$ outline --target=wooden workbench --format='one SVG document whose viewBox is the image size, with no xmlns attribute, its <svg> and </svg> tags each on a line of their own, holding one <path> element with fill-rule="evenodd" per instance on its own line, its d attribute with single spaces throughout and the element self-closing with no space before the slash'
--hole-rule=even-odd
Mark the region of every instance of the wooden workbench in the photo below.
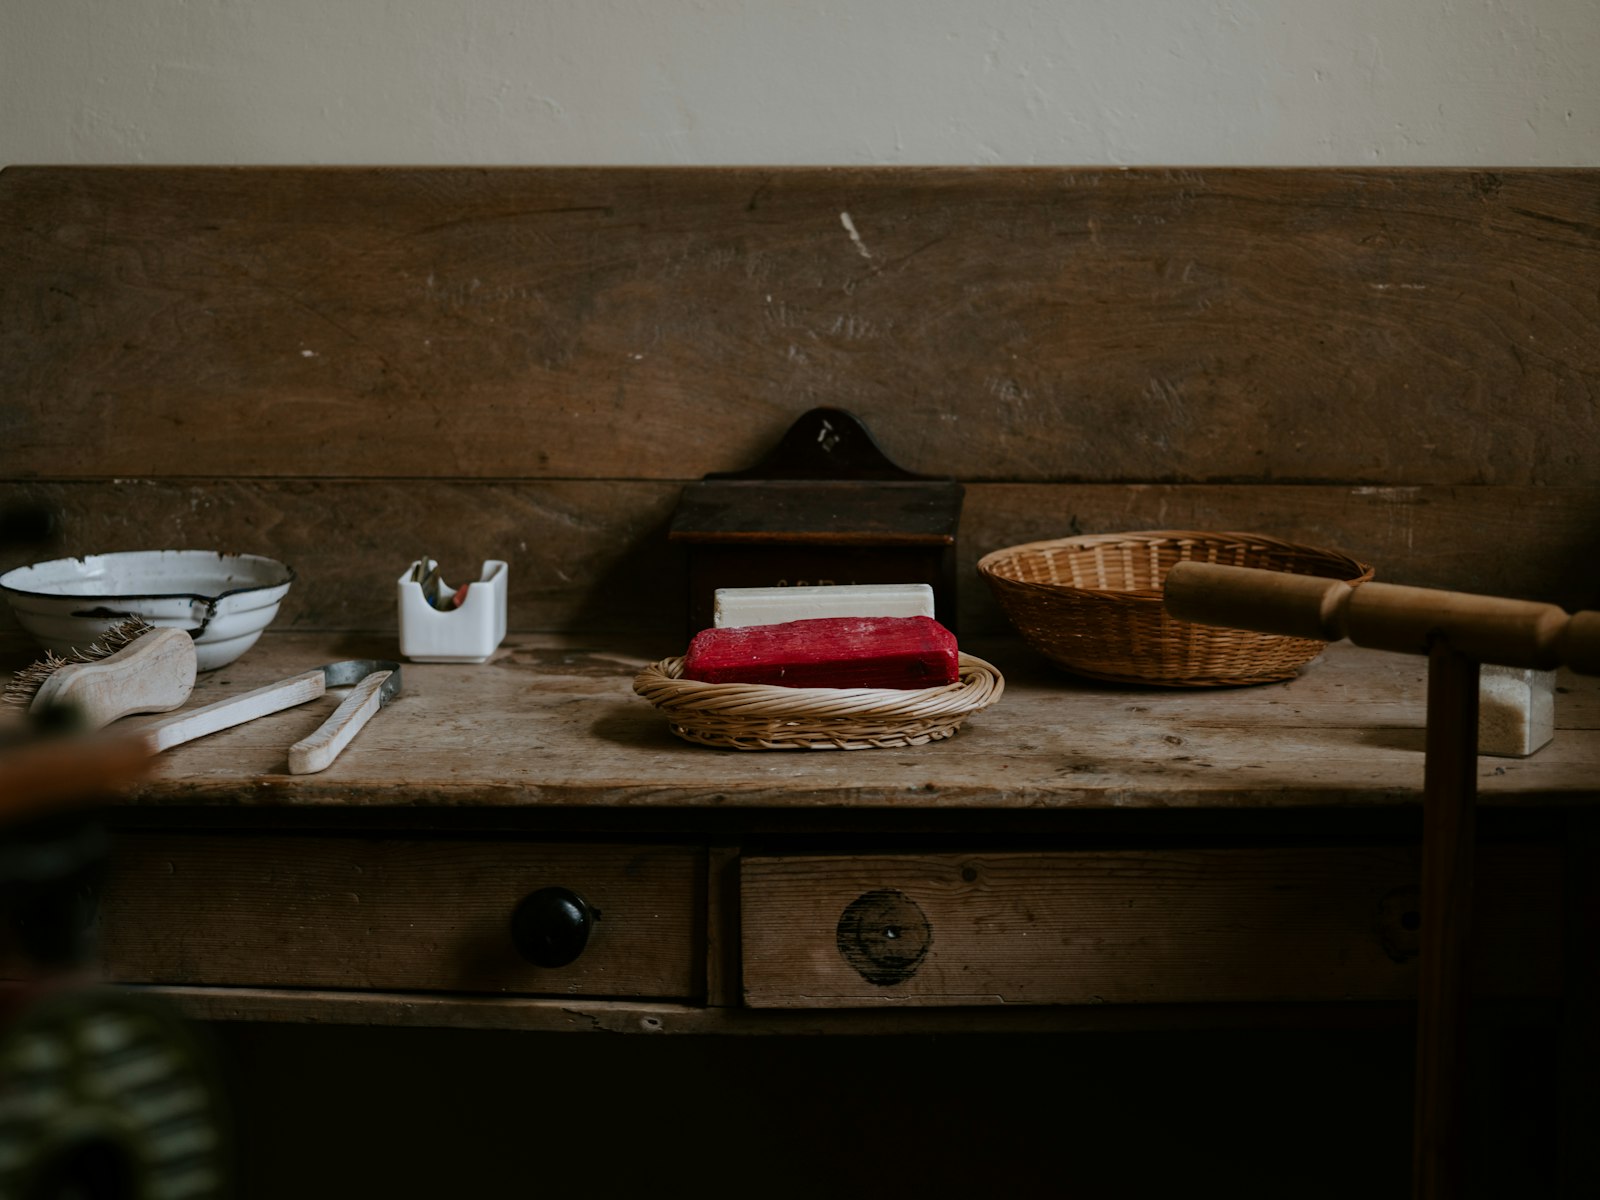
<svg viewBox="0 0 1600 1200">
<path fill-rule="evenodd" d="M 1417 854 L 1425 662 L 1337 644 L 1288 684 L 1193 692 L 1088 683 L 1053 670 L 1017 641 L 980 647 L 1008 678 L 1005 696 L 948 741 L 907 750 L 739 753 L 687 744 L 630 687 L 638 667 L 675 647 L 515 636 L 484 666 L 404 664 L 404 691 L 322 775 L 288 776 L 285 749 L 321 721 L 334 696 L 166 752 L 109 817 L 121 833 L 101 908 L 106 976 L 159 989 L 206 1018 L 701 1032 L 1164 1025 L 1271 1019 L 1366 1019 L 1386 1005 L 1406 1017 L 1415 987 Z M 1479 991 L 1511 1002 L 1549 1002 L 1561 996 L 1567 825 L 1592 807 L 1600 755 L 1600 680 L 1563 678 L 1556 741 L 1529 759 L 1480 759 L 1483 826 Z M 572 888 L 601 911 L 586 949 L 570 966 L 541 969 L 518 957 L 509 914 L 524 894 L 552 884 Z M 191 706 L 341 657 L 393 654 L 383 638 L 270 634 L 240 661 L 200 680 Z M 924 943 L 920 955 L 863 936 L 861 915 Z"/>
<path fill-rule="evenodd" d="M 1253 531 L 1335 548 L 1375 565 L 1379 580 L 1594 608 L 1600 502 L 1593 381 L 1600 376 L 1600 171 L 1539 169 L 87 168 L 8 166 L 0 178 L 0 507 L 49 515 L 49 544 L 0 546 L 0 569 L 59 555 L 183 546 L 265 553 L 299 572 L 270 635 L 201 694 L 244 688 L 331 658 L 394 652 L 394 578 L 423 550 L 461 572 L 488 558 L 509 561 L 512 638 L 484 668 L 406 667 L 406 691 L 325 776 L 285 777 L 285 748 L 321 718 L 312 706 L 172 751 L 110 816 L 121 835 L 102 910 L 106 971 L 216 1019 L 349 1023 L 667 1032 L 916 1032 L 1389 1022 L 1414 1019 L 1424 663 L 1334 648 L 1297 682 L 1235 692 L 1177 693 L 1101 687 L 1050 674 L 1013 642 L 994 645 L 1008 694 L 949 743 L 902 752 L 735 755 L 677 743 L 627 684 L 638 664 L 682 650 L 686 570 L 664 533 L 686 484 L 756 462 L 803 411 L 828 403 L 859 415 L 895 463 L 966 487 L 956 558 L 962 639 L 1010 632 L 973 564 L 987 551 L 1041 538 L 1151 528 Z M 1560 1015 L 1594 1008 L 1598 980 L 1593 683 L 1567 681 L 1556 742 L 1530 760 L 1480 760 L 1477 997 Z M 523 963 L 505 937 L 517 898 L 556 879 L 602 910 L 585 953 L 555 971 Z M 1564 1043 L 1566 1145 L 1588 1166 L 1594 1030 Z M 883 922 L 841 919 L 870 895 Z M 887 984 L 868 950 L 909 971 Z"/>
</svg>

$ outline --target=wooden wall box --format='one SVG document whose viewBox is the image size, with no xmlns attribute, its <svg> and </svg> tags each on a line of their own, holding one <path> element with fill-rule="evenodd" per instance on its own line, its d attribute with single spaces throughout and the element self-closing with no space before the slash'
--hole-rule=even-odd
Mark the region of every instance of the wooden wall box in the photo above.
<svg viewBox="0 0 1600 1200">
<path fill-rule="evenodd" d="M 686 485 L 670 526 L 669 539 L 687 551 L 689 634 L 712 626 L 717 588 L 925 582 L 933 587 L 937 619 L 953 631 L 957 628 L 955 550 L 965 488 L 953 479 L 916 475 L 891 462 L 858 419 L 841 409 L 816 408 L 799 417 L 767 458 L 748 470 L 707 475 L 702 482 Z"/>
</svg>

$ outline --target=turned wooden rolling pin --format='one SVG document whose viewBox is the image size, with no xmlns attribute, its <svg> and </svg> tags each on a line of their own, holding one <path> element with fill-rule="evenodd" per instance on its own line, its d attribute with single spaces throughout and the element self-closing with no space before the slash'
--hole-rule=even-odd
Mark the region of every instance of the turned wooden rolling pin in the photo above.
<svg viewBox="0 0 1600 1200">
<path fill-rule="evenodd" d="M 1164 581 L 1165 610 L 1177 619 L 1259 632 L 1333 641 L 1348 637 L 1356 645 L 1397 652 L 1426 655 L 1436 637 L 1443 636 L 1455 650 L 1481 662 L 1545 670 L 1564 665 L 1581 674 L 1600 674 L 1600 610 L 1570 614 L 1556 605 L 1373 582 L 1353 586 L 1342 581 L 1267 570 L 1188 561 L 1173 565 Z"/>
</svg>

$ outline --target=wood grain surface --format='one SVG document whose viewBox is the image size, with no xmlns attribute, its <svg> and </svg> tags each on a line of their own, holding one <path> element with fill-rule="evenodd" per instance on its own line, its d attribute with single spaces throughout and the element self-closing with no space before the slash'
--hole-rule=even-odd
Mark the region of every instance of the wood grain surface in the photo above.
<svg viewBox="0 0 1600 1200">
<path fill-rule="evenodd" d="M 682 634 L 688 593 L 683 548 L 668 542 L 667 529 L 681 487 L 660 481 L 489 481 L 299 480 L 141 480 L 0 483 L 0 506 L 38 505 L 58 514 L 64 536 L 51 547 L 0 546 L 0 570 L 54 556 L 176 546 L 258 553 L 286 562 L 298 573 L 273 625 L 274 630 L 396 630 L 395 579 L 422 552 L 441 559 L 447 579 L 468 578 L 489 558 L 508 561 L 508 622 L 512 630 Z M 1387 488 L 1304 485 L 1157 485 L 983 484 L 968 486 L 957 545 L 957 578 L 962 635 L 992 634 L 1010 629 L 974 564 L 987 551 L 1036 539 L 1152 528 L 1216 529 L 1268 533 L 1344 551 L 1374 565 L 1381 581 L 1554 602 L 1570 609 L 1600 606 L 1600 575 L 1587 567 L 1600 556 L 1600 488 L 1485 487 Z M 17 628 L 9 607 L 0 609 L 0 630 Z"/>
<path fill-rule="evenodd" d="M 514 996 L 477 996 L 298 989 L 130 985 L 135 992 L 154 993 L 193 1019 L 211 1021 L 291 1021 L 312 1023 L 653 1035 L 836 1035 L 911 1036 L 1006 1033 L 1312 1029 L 1396 1029 L 1414 1020 L 1414 1005 L 1397 1003 L 1323 1004 L 992 1006 L 832 1010 L 717 1007 L 673 1003 Z M 1549 1006 L 1499 1003 L 1496 1007 L 1534 1021 L 1549 1020 Z"/>
<path fill-rule="evenodd" d="M 682 652 L 681 636 L 633 645 L 532 636 L 513 637 L 485 665 L 404 664 L 404 688 L 327 771 L 311 776 L 287 775 L 287 748 L 318 726 L 339 699 L 336 694 L 161 753 L 127 797 L 136 806 L 214 805 L 242 809 L 328 808 L 360 827 L 383 820 L 382 810 L 486 808 L 642 812 L 784 810 L 805 814 L 812 828 L 840 813 L 1017 812 L 1128 810 L 1416 809 L 1422 784 L 1426 660 L 1335 644 L 1293 681 L 1247 688 L 1187 691 L 1094 684 L 1057 671 L 1014 641 L 969 645 L 1005 674 L 1006 695 L 947 741 L 903 751 L 722 752 L 675 739 L 661 714 L 632 692 L 632 678 L 644 663 Z M 1570 806 L 1591 801 L 1600 763 L 1600 679 L 1562 674 L 1553 742 L 1528 759 L 1478 759 L 1481 804 L 1492 807 Z M 199 705 L 332 660 L 392 656 L 392 638 L 268 633 L 236 664 L 201 676 L 189 703 Z M 130 731 L 159 718 L 129 717 L 117 725 Z"/>
<path fill-rule="evenodd" d="M 746 857 L 741 864 L 745 1002 L 758 1007 L 1140 1003 L 1404 999 L 1416 992 L 1416 853 L 1399 847 L 1270 848 L 945 855 L 841 855 Z M 1490 995 L 1557 995 L 1561 976 L 1560 853 L 1554 846 L 1486 849 L 1476 981 Z M 858 910 L 869 914 L 868 929 L 850 919 Z"/>
<path fill-rule="evenodd" d="M 113 982 L 492 992 L 689 999 L 703 994 L 704 856 L 689 846 L 364 838 L 238 837 L 177 833 L 122 833 L 117 841 L 101 905 L 102 971 Z M 565 968 L 539 968 L 518 956 L 510 936 L 511 911 L 525 895 L 546 886 L 567 886 L 601 911 L 585 951 Z"/>
<path fill-rule="evenodd" d="M 969 480 L 1117 482 L 1302 481 L 1398 486 L 1481 484 L 1595 486 L 1600 340 L 1600 171 L 1578 170 L 573 169 L 9 168 L 0 175 L 0 476 L 52 479 L 150 476 L 685 479 L 753 463 L 800 412 L 821 403 L 854 410 L 902 467 Z"/>
<path fill-rule="evenodd" d="M 56 518 L 53 542 L 0 545 L 0 570 L 52 556 L 169 546 L 239 549 L 288 561 L 300 574 L 278 628 L 392 631 L 394 575 L 421 552 L 441 557 L 465 577 L 488 557 L 510 562 L 512 629 L 680 631 L 686 618 L 683 552 L 665 533 L 684 483 L 761 460 L 800 413 L 820 404 L 849 407 L 902 467 L 968 483 L 956 561 L 963 635 L 1007 628 L 972 566 L 985 551 L 1037 538 L 1158 527 L 1256 531 L 1340 548 L 1374 563 L 1382 580 L 1547 600 L 1573 608 L 1600 606 L 1600 585 L 1584 566 L 1599 552 L 1600 171 L 1015 169 L 9 168 L 0 173 L 0 516 L 31 504 Z"/>
</svg>

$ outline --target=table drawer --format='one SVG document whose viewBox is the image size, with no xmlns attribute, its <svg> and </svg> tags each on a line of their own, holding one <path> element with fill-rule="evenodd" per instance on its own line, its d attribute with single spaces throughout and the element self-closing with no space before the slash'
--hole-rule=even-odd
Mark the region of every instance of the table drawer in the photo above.
<svg viewBox="0 0 1600 1200">
<path fill-rule="evenodd" d="M 743 979 L 746 1003 L 760 1007 L 842 1007 L 883 1004 L 938 1005 L 1393 1000 L 1416 994 L 1417 854 L 1406 848 L 1334 847 L 966 854 L 746 857 L 741 863 Z M 1553 846 L 1484 847 L 1479 857 L 1477 986 L 1495 995 L 1553 995 L 1560 991 L 1561 859 Z"/>
<path fill-rule="evenodd" d="M 108 978 L 121 982 L 682 998 L 703 994 L 704 854 L 694 846 L 543 843 L 511 840 L 398 839 L 264 834 L 123 833 L 116 842 L 101 904 L 102 965 Z M 511 935 L 511 915 L 525 896 L 548 887 L 566 887 L 598 911 L 581 954 L 562 967 L 537 966 L 520 955 Z"/>
</svg>

